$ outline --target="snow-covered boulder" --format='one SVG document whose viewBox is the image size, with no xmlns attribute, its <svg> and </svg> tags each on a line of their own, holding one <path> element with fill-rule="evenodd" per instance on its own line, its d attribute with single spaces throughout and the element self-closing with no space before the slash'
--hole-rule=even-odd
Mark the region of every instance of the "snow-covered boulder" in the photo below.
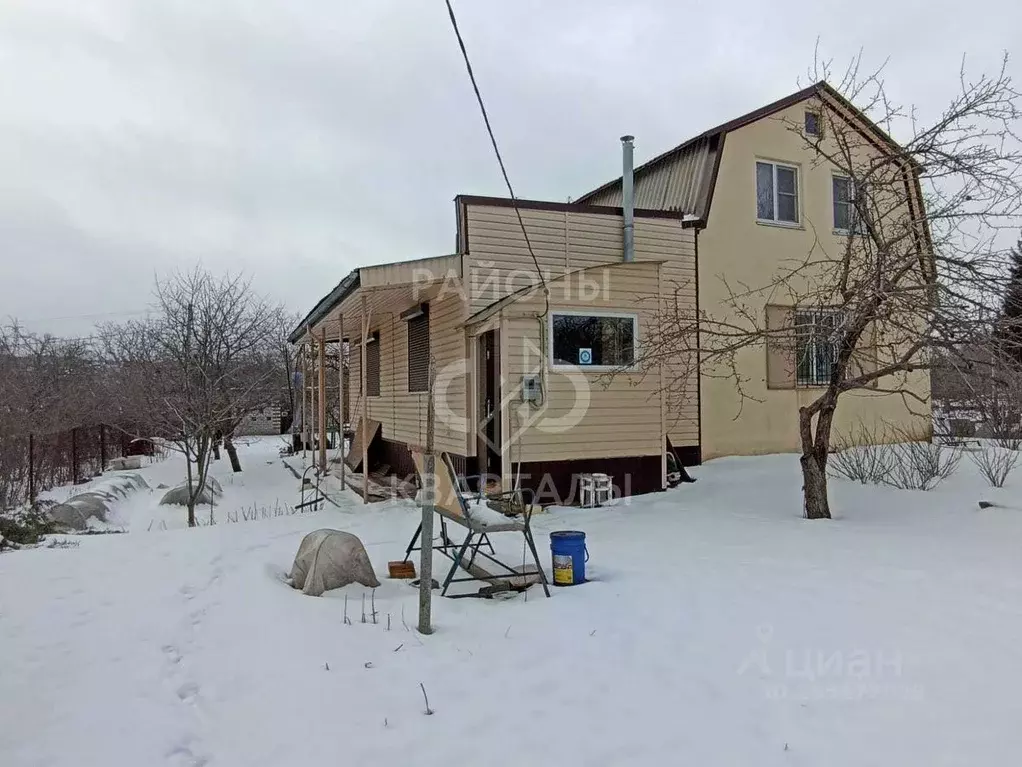
<svg viewBox="0 0 1022 767">
<path fill-rule="evenodd" d="M 321 529 L 308 534 L 303 539 L 294 561 L 289 580 L 294 588 L 302 590 L 305 595 L 318 596 L 326 591 L 343 587 L 352 583 L 358 583 L 369 588 L 375 588 L 380 585 L 363 544 L 357 536 L 346 532 L 328 529 Z"/>
<path fill-rule="evenodd" d="M 91 518 L 106 523 L 111 504 L 127 497 L 136 491 L 149 488 L 144 478 L 137 474 L 123 474 L 110 476 L 96 483 L 87 491 L 74 496 L 63 503 L 54 505 L 48 512 L 50 519 L 61 526 L 74 530 L 85 530 Z"/>
<path fill-rule="evenodd" d="M 207 477 L 205 483 L 199 492 L 195 502 L 198 505 L 214 505 L 223 493 L 220 483 L 212 477 Z M 187 506 L 190 493 L 190 484 L 186 481 L 166 492 L 160 502 L 161 505 L 174 505 Z"/>
</svg>

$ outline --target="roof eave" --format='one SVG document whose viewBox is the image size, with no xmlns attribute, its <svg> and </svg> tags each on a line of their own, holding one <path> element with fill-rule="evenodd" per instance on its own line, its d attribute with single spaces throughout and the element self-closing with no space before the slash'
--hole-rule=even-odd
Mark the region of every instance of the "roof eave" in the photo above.
<svg viewBox="0 0 1022 767">
<path fill-rule="evenodd" d="M 332 291 L 322 298 L 304 318 L 288 337 L 288 342 L 293 345 L 299 342 L 306 333 L 308 328 L 320 322 L 326 315 L 359 287 L 360 281 L 360 269 L 355 269 L 346 276 Z"/>
</svg>

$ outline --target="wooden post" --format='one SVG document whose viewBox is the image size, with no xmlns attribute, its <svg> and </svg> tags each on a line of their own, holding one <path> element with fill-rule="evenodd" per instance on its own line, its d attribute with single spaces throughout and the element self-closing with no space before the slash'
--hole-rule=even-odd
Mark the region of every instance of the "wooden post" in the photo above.
<svg viewBox="0 0 1022 767">
<path fill-rule="evenodd" d="M 320 471 L 325 474 L 327 467 L 327 433 L 326 410 L 326 364 L 325 360 L 326 348 L 326 325 L 325 322 L 321 330 L 318 352 L 318 396 L 319 444 L 319 453 Z"/>
<path fill-rule="evenodd" d="M 345 473 L 346 469 L 345 462 L 345 436 L 344 432 L 345 420 L 345 388 L 344 365 L 344 347 L 343 314 L 339 314 L 338 321 L 338 358 L 339 372 L 338 376 L 339 386 L 339 434 L 341 459 L 340 464 L 340 478 L 342 490 L 345 486 Z"/>
<path fill-rule="evenodd" d="M 311 434 L 313 415 L 312 411 L 311 388 L 310 381 L 313 372 L 312 365 L 312 348 L 314 341 L 310 329 L 307 325 L 306 332 L 308 340 L 304 349 L 304 361 L 306 374 L 303 378 L 303 401 L 305 416 L 303 420 L 303 459 L 306 451 L 311 449 L 312 438 Z"/>
<path fill-rule="evenodd" d="M 435 369 L 434 361 L 430 358 L 428 372 L 427 403 L 426 447 L 424 459 L 424 479 L 421 527 L 421 546 L 419 600 L 419 618 L 418 629 L 421 634 L 431 634 L 432 561 L 433 557 L 433 522 L 435 507 L 435 458 L 434 447 L 435 413 L 434 395 Z"/>
<path fill-rule="evenodd" d="M 310 329 L 310 343 L 309 360 L 310 374 L 308 382 L 309 394 L 309 414 L 310 418 L 309 429 L 309 448 L 313 465 L 317 462 L 316 453 L 316 443 L 318 426 L 317 421 L 317 405 L 316 394 L 318 386 L 317 381 L 317 339 Z"/>
<path fill-rule="evenodd" d="M 306 440 L 307 422 L 307 413 L 306 400 L 308 375 L 307 354 L 307 344 L 303 343 L 300 349 L 302 374 L 301 377 L 301 421 L 300 438 L 302 446 L 302 452 L 303 460 L 305 459 L 307 442 Z"/>
<path fill-rule="evenodd" d="M 363 503 L 368 505 L 368 419 L 369 413 L 367 391 L 367 340 L 369 329 L 369 318 L 367 312 L 367 305 L 365 293 L 361 297 L 361 313 L 362 317 L 361 328 L 362 332 L 361 343 L 360 375 L 361 393 L 361 398 L 363 405 L 363 409 L 361 421 L 361 436 L 363 479 Z"/>
</svg>

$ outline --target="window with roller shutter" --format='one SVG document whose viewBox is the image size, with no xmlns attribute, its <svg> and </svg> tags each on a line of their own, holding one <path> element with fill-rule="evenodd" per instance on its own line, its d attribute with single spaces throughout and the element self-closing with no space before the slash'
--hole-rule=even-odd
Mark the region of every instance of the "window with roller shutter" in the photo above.
<svg viewBox="0 0 1022 767">
<path fill-rule="evenodd" d="M 348 356 L 348 367 L 344 374 L 348 377 L 348 386 L 360 396 L 362 394 L 361 371 L 361 344 L 357 341 L 349 341 L 347 350 Z"/>
<path fill-rule="evenodd" d="M 429 382 L 429 366 L 430 352 L 429 319 L 428 305 L 424 304 L 420 308 L 420 312 L 406 320 L 408 345 L 407 345 L 408 391 L 412 393 L 428 392 Z"/>
<path fill-rule="evenodd" d="M 380 336 L 378 331 L 371 334 L 371 338 L 366 347 L 366 385 L 368 397 L 380 397 Z"/>
</svg>

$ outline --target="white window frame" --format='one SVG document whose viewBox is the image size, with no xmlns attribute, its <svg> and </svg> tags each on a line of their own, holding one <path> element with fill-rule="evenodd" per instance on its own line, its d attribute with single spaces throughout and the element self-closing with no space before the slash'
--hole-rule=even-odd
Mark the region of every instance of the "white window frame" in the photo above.
<svg viewBox="0 0 1022 767">
<path fill-rule="evenodd" d="M 547 327 L 548 355 L 547 362 L 551 370 L 576 370 L 597 372 L 620 371 L 629 371 L 637 369 L 637 362 L 639 354 L 639 328 L 638 317 L 637 313 L 599 310 L 584 310 L 550 309 Z M 554 319 L 556 315 L 604 318 L 627 318 L 632 320 L 633 340 L 633 361 L 631 365 L 624 366 L 616 365 L 585 365 L 556 363 L 554 355 Z"/>
<path fill-rule="evenodd" d="M 855 202 L 855 186 L 853 180 L 849 177 L 840 173 L 832 173 L 831 198 L 831 213 L 833 220 L 833 231 L 838 234 L 848 236 L 862 233 L 862 228 L 861 224 L 858 220 L 858 215 Z M 851 226 L 847 228 L 838 227 L 834 213 L 835 207 L 838 203 L 834 194 L 834 180 L 842 180 L 848 184 L 849 200 L 845 203 L 840 203 L 849 205 L 849 219 Z"/>
<path fill-rule="evenodd" d="M 798 165 L 762 158 L 757 158 L 754 163 L 754 192 L 756 216 L 756 222 L 764 224 L 785 227 L 801 227 L 801 207 L 802 201 L 800 177 L 800 169 Z M 780 220 L 778 216 L 779 194 L 778 195 L 777 168 L 781 168 L 793 171 L 795 179 L 795 221 Z M 772 169 L 772 190 L 774 218 L 763 218 L 759 217 L 758 168 L 760 164 L 769 165 Z"/>
</svg>

